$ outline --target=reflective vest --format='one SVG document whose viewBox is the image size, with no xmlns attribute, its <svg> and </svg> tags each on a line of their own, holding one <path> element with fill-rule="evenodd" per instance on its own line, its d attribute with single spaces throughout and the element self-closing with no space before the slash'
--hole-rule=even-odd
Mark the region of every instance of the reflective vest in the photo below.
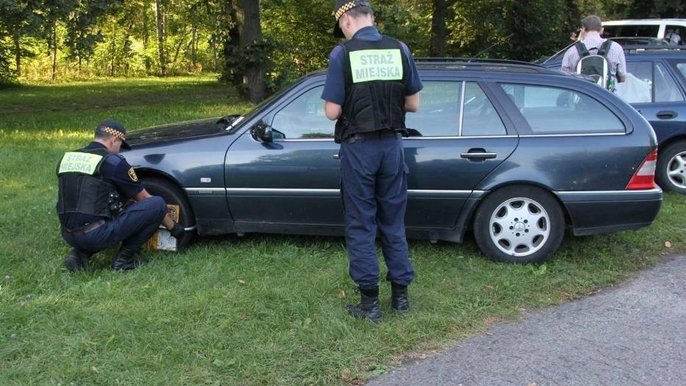
<svg viewBox="0 0 686 386">
<path fill-rule="evenodd" d="M 74 213 L 111 218 L 114 212 L 122 207 L 116 187 L 103 179 L 100 174 L 100 168 L 104 160 L 110 155 L 106 149 L 83 149 L 65 153 L 58 164 L 57 168 L 58 184 L 58 198 L 56 207 L 57 213 L 61 216 L 67 214 Z"/>
<path fill-rule="evenodd" d="M 405 87 L 407 83 L 409 66 L 399 41 L 384 35 L 380 41 L 369 41 L 354 39 L 341 43 L 345 50 L 344 67 L 345 71 L 346 89 L 342 115 L 346 121 L 345 136 L 356 133 L 360 133 L 386 129 L 397 130 L 405 129 Z"/>
</svg>

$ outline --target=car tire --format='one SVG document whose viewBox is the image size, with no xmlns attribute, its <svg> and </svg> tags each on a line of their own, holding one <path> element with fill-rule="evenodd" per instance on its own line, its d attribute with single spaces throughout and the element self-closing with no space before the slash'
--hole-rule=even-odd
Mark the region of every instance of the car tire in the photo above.
<svg viewBox="0 0 686 386">
<path fill-rule="evenodd" d="M 178 205 L 180 210 L 179 223 L 186 228 L 191 227 L 195 225 L 195 218 L 192 210 L 186 198 L 178 188 L 173 184 L 165 180 L 158 178 L 143 178 L 141 181 L 145 188 L 151 195 L 163 197 L 167 204 Z M 196 232 L 192 231 L 185 234 L 181 239 L 177 240 L 177 247 L 180 249 L 190 244 Z"/>
<path fill-rule="evenodd" d="M 677 142 L 668 146 L 663 150 L 661 149 L 658 153 L 656 176 L 656 181 L 663 190 L 686 194 L 686 142 Z"/>
<path fill-rule="evenodd" d="M 483 253 L 495 261 L 514 263 L 540 263 L 550 258 L 558 249 L 563 239 L 565 224 L 564 215 L 558 202 L 551 194 L 539 188 L 528 186 L 511 186 L 494 191 L 485 198 L 477 210 L 474 221 L 474 234 L 477 244 Z"/>
</svg>

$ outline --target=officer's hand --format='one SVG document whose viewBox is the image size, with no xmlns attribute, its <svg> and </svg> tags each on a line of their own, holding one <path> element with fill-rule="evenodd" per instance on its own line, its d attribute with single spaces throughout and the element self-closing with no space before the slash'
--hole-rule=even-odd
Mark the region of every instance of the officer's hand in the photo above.
<svg viewBox="0 0 686 386">
<path fill-rule="evenodd" d="M 186 232 L 183 226 L 177 223 L 169 230 L 169 231 L 174 238 L 178 239 L 184 236 L 185 232 Z"/>
</svg>

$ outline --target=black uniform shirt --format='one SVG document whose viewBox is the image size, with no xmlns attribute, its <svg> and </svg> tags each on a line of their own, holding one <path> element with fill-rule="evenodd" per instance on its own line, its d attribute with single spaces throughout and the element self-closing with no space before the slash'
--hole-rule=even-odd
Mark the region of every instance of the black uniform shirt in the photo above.
<svg viewBox="0 0 686 386">
<path fill-rule="evenodd" d="M 111 183 L 116 187 L 122 201 L 126 201 L 136 196 L 143 188 L 133 169 L 123 156 L 114 153 L 113 155 L 107 156 L 100 168 L 100 173 L 103 179 Z M 87 223 L 98 220 L 99 219 L 91 215 L 75 214 L 67 214 L 63 222 L 68 229 L 77 229 L 82 227 Z M 89 150 L 101 148 L 106 148 L 103 144 L 94 141 L 84 148 L 84 150 Z"/>
</svg>

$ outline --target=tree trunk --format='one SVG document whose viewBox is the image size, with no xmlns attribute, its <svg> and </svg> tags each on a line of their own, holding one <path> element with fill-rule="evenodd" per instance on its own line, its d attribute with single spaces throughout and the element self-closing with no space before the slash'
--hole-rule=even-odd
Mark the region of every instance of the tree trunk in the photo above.
<svg viewBox="0 0 686 386">
<path fill-rule="evenodd" d="M 158 45 L 158 53 L 160 65 L 160 76 L 167 76 L 167 58 L 165 44 L 166 46 L 166 18 L 164 6 L 162 0 L 156 0 L 155 2 L 157 35 Z"/>
<path fill-rule="evenodd" d="M 57 43 L 56 22 L 53 26 L 51 33 L 52 56 L 52 75 L 51 77 L 53 81 L 56 80 L 57 57 Z"/>
<path fill-rule="evenodd" d="M 217 47 L 217 43 L 215 39 L 213 39 L 211 43 L 213 59 L 213 72 L 217 72 L 219 68 L 218 63 L 218 58 L 219 56 Z"/>
<path fill-rule="evenodd" d="M 449 12 L 447 8 L 447 0 L 432 0 L 432 6 L 433 12 L 431 29 L 430 34 L 430 39 L 429 56 L 434 57 L 442 57 L 446 56 L 445 47 L 448 32 L 446 26 L 446 22 Z"/>
<path fill-rule="evenodd" d="M 115 73 L 115 68 L 116 46 L 116 27 L 113 23 L 112 26 L 112 40 L 110 44 L 109 51 L 110 62 L 109 67 L 109 77 L 113 77 Z"/>
<path fill-rule="evenodd" d="M 16 68 L 15 72 L 17 77 L 21 77 L 21 51 L 20 36 L 19 34 L 16 30 L 13 35 L 14 46 L 15 56 L 15 60 Z"/>
<path fill-rule="evenodd" d="M 196 67 L 197 61 L 197 43 L 198 37 L 197 30 L 197 26 L 193 25 L 192 27 L 191 42 L 190 48 L 191 52 L 191 64 L 193 69 L 197 68 Z"/>
<path fill-rule="evenodd" d="M 239 23 L 242 27 L 242 32 L 240 36 L 240 44 L 241 48 L 263 41 L 260 19 L 259 0 L 238 0 L 238 4 L 241 11 L 239 15 Z M 258 63 L 246 69 L 243 78 L 243 82 L 247 87 L 248 93 L 248 97 L 251 102 L 256 103 L 264 99 L 266 95 L 266 89 L 264 65 L 261 63 Z"/>
<path fill-rule="evenodd" d="M 179 32 L 179 36 L 178 41 L 175 48 L 174 49 L 174 55 L 170 63 L 174 64 L 177 63 L 179 54 L 182 46 L 183 46 L 186 35 L 185 29 L 184 32 Z"/>
<path fill-rule="evenodd" d="M 148 8 L 146 7 L 146 3 L 144 3 L 142 9 L 143 14 L 142 17 L 142 26 L 143 40 L 144 58 L 144 62 L 147 76 L 151 73 L 151 66 L 150 59 L 148 56 L 147 51 L 149 44 L 149 27 L 148 12 Z"/>
</svg>

